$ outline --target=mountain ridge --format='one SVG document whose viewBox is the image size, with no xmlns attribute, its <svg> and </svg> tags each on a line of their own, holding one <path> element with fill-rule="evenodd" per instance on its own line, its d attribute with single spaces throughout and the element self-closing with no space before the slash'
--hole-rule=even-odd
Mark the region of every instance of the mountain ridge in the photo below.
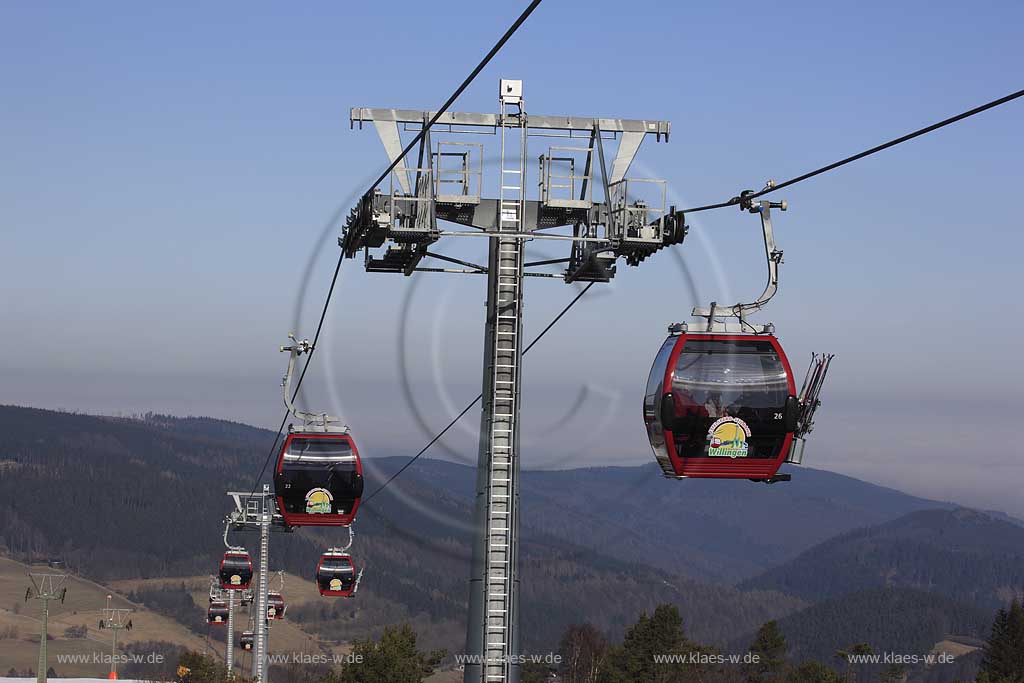
<svg viewBox="0 0 1024 683">
<path fill-rule="evenodd" d="M 849 531 L 815 546 L 789 561 L 740 583 L 740 588 L 777 590 L 812 602 L 835 598 L 850 592 L 895 586 L 930 591 L 970 604 L 996 610 L 1024 588 L 1024 528 L 982 512 L 965 508 L 916 511 L 884 523 Z"/>
<path fill-rule="evenodd" d="M 823 662 L 834 661 L 835 652 L 851 649 L 856 643 L 867 642 L 875 652 L 894 652 L 916 655 L 926 654 L 938 642 L 952 635 L 981 639 L 988 635 L 992 617 L 990 612 L 940 595 L 905 587 L 884 587 L 851 592 L 810 605 L 779 620 L 778 625 L 787 640 L 790 656 L 796 661 L 811 659 Z M 733 641 L 731 648 L 740 649 L 753 642 L 754 632 Z"/>
</svg>

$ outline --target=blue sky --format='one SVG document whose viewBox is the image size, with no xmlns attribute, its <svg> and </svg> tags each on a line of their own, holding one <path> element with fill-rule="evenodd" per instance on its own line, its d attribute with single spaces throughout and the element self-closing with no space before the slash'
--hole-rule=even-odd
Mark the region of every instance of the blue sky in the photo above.
<svg viewBox="0 0 1024 683">
<path fill-rule="evenodd" d="M 0 402 L 105 412 L 161 411 L 211 415 L 274 427 L 281 413 L 277 383 L 286 360 L 274 350 L 290 330 L 309 336 L 337 253 L 329 218 L 359 195 L 386 164 L 373 130 L 349 131 L 350 106 L 436 108 L 521 9 L 513 6 L 455 0 L 443 6 L 418 3 L 301 3 L 148 4 L 5 3 L 0 24 L 0 245 L 6 258 L 0 273 Z M 786 255 L 780 295 L 767 312 L 796 365 L 821 348 L 839 354 L 809 452 L 809 463 L 926 495 L 1023 513 L 1024 462 L 1017 430 L 1022 394 L 1020 276 L 1023 103 L 1017 102 L 780 193 L 792 207 L 777 219 L 777 238 Z M 670 143 L 645 142 L 631 174 L 665 178 L 679 206 L 720 200 L 772 178 L 784 179 L 1022 87 L 1021 3 L 628 3 L 546 1 L 460 100 L 456 110 L 494 112 L 498 78 L 522 78 L 529 112 L 667 119 L 674 125 Z M 523 458 L 528 467 L 644 462 L 650 458 L 638 413 L 643 382 L 668 322 L 684 318 L 692 305 L 758 293 L 764 279 L 757 219 L 732 210 L 693 216 L 687 245 L 620 274 L 611 286 L 591 292 L 527 359 Z M 370 275 L 348 261 L 308 393 L 309 403 L 342 411 L 369 454 L 390 455 L 417 451 L 430 427 L 441 426 L 479 391 L 483 280 L 470 277 Z M 556 281 L 530 281 L 525 308 L 530 337 L 576 292 Z M 448 457 L 474 459 L 476 419 L 448 441 Z M 485 244 L 475 240 L 443 251 L 481 259 Z M 534 243 L 531 252 L 557 258 L 565 248 Z"/>
</svg>

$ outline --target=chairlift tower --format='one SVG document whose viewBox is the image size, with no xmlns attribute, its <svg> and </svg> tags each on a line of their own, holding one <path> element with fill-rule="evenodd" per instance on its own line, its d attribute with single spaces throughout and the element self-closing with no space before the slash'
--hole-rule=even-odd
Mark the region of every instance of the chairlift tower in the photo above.
<svg viewBox="0 0 1024 683">
<path fill-rule="evenodd" d="M 111 608 L 111 601 L 114 596 L 107 594 L 107 604 L 103 611 L 103 617 L 99 623 L 99 628 L 113 631 L 112 632 L 111 669 L 109 679 L 117 680 L 117 647 L 118 633 L 123 630 L 131 630 L 133 625 L 130 615 L 132 610 L 128 608 Z"/>
<path fill-rule="evenodd" d="M 363 251 L 366 271 L 394 273 L 435 272 L 487 275 L 487 289 L 482 390 L 483 394 L 476 489 L 474 542 L 466 655 L 477 660 L 464 666 L 466 683 L 519 682 L 518 583 L 519 461 L 523 284 L 526 277 L 560 278 L 566 282 L 608 282 L 614 275 L 618 258 L 633 266 L 666 246 L 681 243 L 686 232 L 682 213 L 666 206 L 665 180 L 625 177 L 644 138 L 668 141 L 671 126 L 667 121 L 527 115 L 521 80 L 500 80 L 498 114 L 444 112 L 430 129 L 423 131 L 434 113 L 428 111 L 352 108 L 351 125 L 373 124 L 394 167 L 388 190 L 365 195 L 351 214 L 339 243 L 348 259 Z M 495 135 L 501 140 L 496 197 L 484 197 L 483 143 L 442 140 L 432 147 L 432 137 Z M 482 266 L 430 250 L 443 237 L 475 237 L 489 240 L 488 263 Z M 525 243 L 536 238 L 570 242 L 569 257 L 531 263 L 524 259 Z M 538 198 L 527 198 L 530 138 L 555 138 L 563 140 L 538 157 Z M 402 160 L 401 130 L 422 132 L 415 168 Z M 530 269 L 556 263 L 567 264 L 562 275 Z M 618 142 L 610 170 L 606 163 L 605 143 Z M 463 226 L 465 230 L 441 230 L 439 220 Z M 604 199 L 595 202 L 593 188 L 600 181 Z M 428 257 L 443 262 L 442 267 L 422 265 Z M 558 228 L 571 228 L 571 234 L 553 232 Z"/>
<path fill-rule="evenodd" d="M 67 574 L 46 574 L 29 572 L 29 576 L 32 586 L 26 590 L 25 601 L 31 598 L 40 600 L 42 604 L 41 631 L 37 675 L 37 683 L 47 683 L 47 648 L 49 601 L 58 600 L 63 604 L 67 590 L 63 585 L 67 577 Z"/>
<path fill-rule="evenodd" d="M 267 623 L 267 596 L 269 584 L 269 535 L 271 530 L 290 531 L 277 509 L 275 496 L 268 484 L 263 484 L 261 492 L 227 492 L 234 502 L 234 509 L 227 518 L 226 538 L 228 528 L 239 530 L 253 527 L 259 531 L 260 537 L 257 586 L 253 600 L 255 609 L 255 636 L 252 657 L 252 676 L 254 683 L 267 683 L 267 663 L 268 632 Z M 228 650 L 233 651 L 233 634 L 229 634 Z M 233 620 L 229 610 L 229 621 Z"/>
</svg>

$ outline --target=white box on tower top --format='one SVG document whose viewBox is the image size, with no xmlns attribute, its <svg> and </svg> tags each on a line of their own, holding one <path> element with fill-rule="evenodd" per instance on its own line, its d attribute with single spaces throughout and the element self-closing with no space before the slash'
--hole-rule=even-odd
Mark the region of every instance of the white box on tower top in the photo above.
<svg viewBox="0 0 1024 683">
<path fill-rule="evenodd" d="M 523 90 L 523 84 L 522 80 L 500 79 L 500 99 L 505 102 L 511 104 L 518 104 L 522 102 Z"/>
</svg>

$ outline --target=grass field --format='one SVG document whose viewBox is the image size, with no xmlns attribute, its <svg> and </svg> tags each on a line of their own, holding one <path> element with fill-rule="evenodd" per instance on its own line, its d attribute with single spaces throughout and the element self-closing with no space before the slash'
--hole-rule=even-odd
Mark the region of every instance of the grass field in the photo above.
<svg viewBox="0 0 1024 683">
<path fill-rule="evenodd" d="M 106 595 L 112 595 L 111 607 L 132 609 L 133 630 L 119 632 L 119 642 L 126 643 L 151 640 L 162 640 L 177 643 L 192 649 L 203 649 L 204 639 L 190 632 L 172 620 L 133 604 L 109 588 L 81 578 L 69 576 L 64 583 L 67 591 L 65 602 L 51 601 L 48 631 L 53 640 L 48 640 L 48 663 L 62 676 L 106 676 L 109 668 L 103 664 L 57 664 L 58 655 L 110 653 L 111 632 L 99 630 L 98 625 L 107 602 Z M 37 665 L 41 609 L 41 601 L 33 599 L 25 600 L 25 592 L 30 583 L 28 572 L 54 573 L 44 565 L 32 567 L 0 557 L 0 632 L 14 628 L 17 635 L 0 640 L 0 673 L 6 673 L 8 669 L 35 669 Z M 63 636 L 68 626 L 87 626 L 87 636 L 83 639 L 68 639 Z"/>
<path fill-rule="evenodd" d="M 938 643 L 933 647 L 932 652 L 936 654 L 941 653 L 945 653 L 957 657 L 977 651 L 979 647 L 970 645 L 950 639 L 946 639 Z"/>
<path fill-rule="evenodd" d="M 344 654 L 349 651 L 349 646 L 326 643 L 304 631 L 286 618 L 273 621 L 270 630 L 270 644 L 268 650 L 270 654 L 316 654 L 323 653 Z M 153 588 L 168 585 L 179 586 L 182 582 L 189 589 L 196 604 L 205 609 L 208 603 L 209 576 L 193 577 L 168 577 L 155 579 L 118 581 L 111 584 L 113 588 L 125 594 L 143 587 Z M 284 578 L 283 594 L 288 605 L 297 605 L 316 600 L 322 600 L 315 583 L 287 573 Z M 247 629 L 248 612 L 240 608 L 236 615 L 236 634 Z M 245 652 L 236 648 L 235 656 L 236 662 L 247 661 Z M 270 590 L 276 590 L 278 582 L 275 574 L 270 582 Z"/>
<path fill-rule="evenodd" d="M 132 609 L 133 630 L 119 632 L 119 644 L 143 641 L 167 641 L 198 651 L 209 649 L 216 656 L 223 659 L 222 644 L 193 633 L 177 622 L 129 601 L 124 596 L 138 587 L 178 587 L 184 582 L 197 605 L 206 608 L 209 577 L 172 577 L 146 580 L 118 581 L 105 586 L 70 575 L 63 585 L 67 588 L 65 603 L 50 601 L 48 663 L 62 677 L 106 677 L 110 667 L 105 664 L 57 662 L 60 655 L 76 655 L 110 654 L 111 632 L 97 628 L 108 596 L 112 595 L 111 606 Z M 26 589 L 30 584 L 28 572 L 54 573 L 44 565 L 30 566 L 0 557 L 0 676 L 13 667 L 19 671 L 37 667 L 41 602 L 33 599 L 24 600 Z M 346 654 L 348 646 L 325 643 L 305 632 L 286 618 L 272 623 L 269 650 L 270 654 L 313 653 Z M 321 599 L 314 583 L 291 575 L 285 577 L 284 594 L 290 605 Z M 70 639 L 63 636 L 67 627 L 87 626 L 87 637 L 80 639 Z M 240 609 L 236 624 L 236 634 L 245 629 L 248 616 Z M 240 665 L 249 662 L 245 652 L 235 649 L 235 662 Z"/>
</svg>

